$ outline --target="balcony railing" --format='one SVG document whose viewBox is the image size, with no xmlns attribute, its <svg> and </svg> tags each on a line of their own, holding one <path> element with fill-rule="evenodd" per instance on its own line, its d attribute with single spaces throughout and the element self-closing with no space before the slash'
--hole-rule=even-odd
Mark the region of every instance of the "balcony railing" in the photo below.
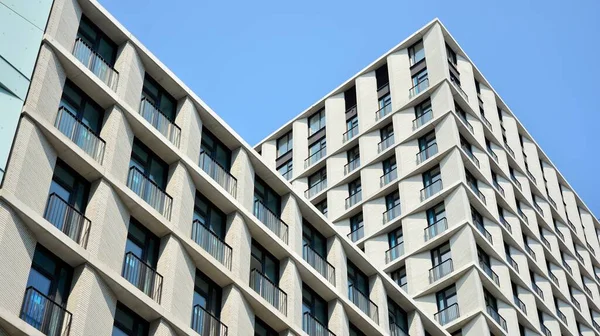
<svg viewBox="0 0 600 336">
<path fill-rule="evenodd" d="M 544 300 L 544 295 L 542 290 L 534 283 L 532 283 L 532 286 L 535 292 L 539 295 L 542 300 Z"/>
<path fill-rule="evenodd" d="M 151 180 L 141 171 L 136 166 L 131 166 L 128 173 L 127 185 L 133 192 L 139 196 L 151 206 L 169 220 L 171 217 L 172 205 L 173 199 L 159 186 L 155 182 Z"/>
<path fill-rule="evenodd" d="M 535 185 L 536 183 L 536 179 L 532 173 L 527 169 L 526 172 L 528 176 L 532 181 Z"/>
<path fill-rule="evenodd" d="M 562 262 L 562 263 L 565 268 L 568 272 L 569 274 L 573 275 L 573 273 L 572 269 L 567 263 L 564 259 Z"/>
<path fill-rule="evenodd" d="M 454 84 L 456 88 L 463 98 L 467 101 L 469 101 L 468 96 L 464 90 L 463 90 L 461 86 L 458 82 L 451 78 L 452 83 Z"/>
<path fill-rule="evenodd" d="M 96 52 L 80 38 L 77 38 L 74 45 L 73 51 L 73 55 L 80 61 L 110 88 L 114 91 L 116 91 L 119 77 L 119 73 L 110 65 Z"/>
<path fill-rule="evenodd" d="M 505 192 L 503 188 L 501 187 L 497 181 L 493 181 L 494 186 L 500 194 L 504 197 L 505 197 Z"/>
<path fill-rule="evenodd" d="M 517 208 L 517 212 L 518 214 L 526 224 L 530 223 L 528 222 L 528 218 L 520 208 Z"/>
<path fill-rule="evenodd" d="M 65 234 L 70 238 L 85 248 L 87 247 L 91 225 L 91 221 L 82 213 L 75 208 L 62 198 L 55 193 L 49 195 L 44 213 L 44 218 Z"/>
<path fill-rule="evenodd" d="M 303 315 L 303 331 L 307 333 L 310 336 L 334 336 L 336 335 L 327 328 L 327 327 L 317 320 L 315 316 L 306 311 Z"/>
<path fill-rule="evenodd" d="M 231 195 L 235 198 L 237 195 L 237 179 L 234 177 L 222 166 L 210 155 L 206 151 L 201 151 L 199 159 L 199 167 L 205 172 Z M 289 170 L 288 173 L 292 173 Z"/>
<path fill-rule="evenodd" d="M 364 236 L 364 225 L 361 225 L 353 231 L 348 234 L 347 237 L 353 242 L 355 242 L 363 238 Z"/>
<path fill-rule="evenodd" d="M 493 307 L 489 306 L 487 306 L 487 312 L 506 332 L 507 328 L 507 324 L 506 321 Z"/>
<path fill-rule="evenodd" d="M 419 128 L 428 122 L 433 119 L 433 111 L 430 109 L 412 121 L 412 127 L 413 131 Z"/>
<path fill-rule="evenodd" d="M 393 181 L 397 178 L 397 169 L 395 166 L 394 168 L 380 177 L 380 187 L 383 187 Z"/>
<path fill-rule="evenodd" d="M 25 292 L 20 314 L 21 319 L 44 334 L 50 336 L 67 336 L 69 335 L 72 318 L 72 314 L 61 305 L 55 302 L 50 298 L 43 294 L 33 287 L 28 287 Z"/>
<path fill-rule="evenodd" d="M 290 169 L 284 173 L 282 173 L 282 176 L 284 179 L 290 181 L 293 176 L 293 168 Z"/>
<path fill-rule="evenodd" d="M 575 299 L 574 296 L 571 295 L 571 301 L 577 309 L 581 311 L 581 306 L 578 300 Z"/>
<path fill-rule="evenodd" d="M 565 315 L 563 314 L 561 310 L 557 308 L 556 311 L 557 314 L 562 322 L 566 325 L 567 325 L 567 319 Z"/>
<path fill-rule="evenodd" d="M 203 336 L 228 336 L 228 327 L 221 322 L 218 318 L 209 312 L 199 305 L 195 305 L 193 308 L 191 328 L 199 334 Z"/>
<path fill-rule="evenodd" d="M 349 129 L 344 133 L 343 134 L 343 143 L 344 143 L 355 137 L 359 132 L 359 128 L 357 123 L 356 125 Z"/>
<path fill-rule="evenodd" d="M 544 333 L 544 336 L 550 336 L 552 335 L 550 331 L 545 325 L 541 324 L 540 327 L 541 328 L 543 333 Z"/>
<path fill-rule="evenodd" d="M 227 268 L 231 270 L 232 262 L 232 248 L 224 241 L 198 220 L 194 220 L 192 227 L 192 238 L 196 243 Z"/>
<path fill-rule="evenodd" d="M 462 148 L 465 153 L 478 168 L 480 168 L 480 163 L 473 153 L 472 150 L 464 146 L 462 146 Z"/>
<path fill-rule="evenodd" d="M 408 332 L 403 329 L 403 328 L 399 326 L 395 323 L 391 321 L 390 321 L 389 325 L 390 329 L 390 336 L 409 336 Z"/>
<path fill-rule="evenodd" d="M 327 179 L 324 179 L 319 181 L 313 185 L 304 192 L 305 197 L 310 199 L 311 198 L 319 193 L 326 188 L 327 188 Z"/>
<path fill-rule="evenodd" d="M 557 277 L 556 277 L 552 271 L 549 271 L 549 276 L 552 281 L 553 282 L 558 286 L 559 286 L 559 282 Z"/>
<path fill-rule="evenodd" d="M 438 153 L 438 148 L 437 143 L 433 143 L 427 146 L 427 147 L 416 154 L 416 163 L 419 164 L 425 161 L 433 156 Z"/>
<path fill-rule="evenodd" d="M 385 254 L 385 260 L 386 264 L 404 255 L 404 243 L 400 242 L 386 251 Z"/>
<path fill-rule="evenodd" d="M 591 290 L 587 285 L 583 284 L 583 288 L 585 292 L 589 297 L 590 295 L 590 298 L 593 298 L 593 295 Z"/>
<path fill-rule="evenodd" d="M 460 317 L 460 314 L 458 302 L 453 304 L 439 311 L 435 314 L 434 315 L 435 320 L 441 325 L 444 325 L 453 321 Z"/>
<path fill-rule="evenodd" d="M 387 137 L 380 142 L 378 144 L 378 153 L 380 153 L 388 148 L 394 144 L 394 135 L 392 134 Z"/>
<path fill-rule="evenodd" d="M 124 278 L 151 298 L 160 304 L 162 292 L 163 278 L 155 269 L 131 252 L 125 254 L 122 272 L 123 279 Z"/>
<path fill-rule="evenodd" d="M 515 154 L 511 147 L 505 142 L 505 144 L 504 142 L 505 148 L 514 159 Z"/>
<path fill-rule="evenodd" d="M 526 315 L 527 315 L 527 311 L 526 306 L 515 294 L 514 296 L 514 302 L 521 311 Z"/>
<path fill-rule="evenodd" d="M 487 147 L 487 150 L 490 155 L 495 160 L 493 161 L 498 162 L 498 157 L 497 155 L 491 148 Z"/>
<path fill-rule="evenodd" d="M 411 88 L 409 90 L 409 98 L 411 98 L 417 95 L 425 90 L 429 87 L 429 82 L 428 78 L 426 78 L 424 79 Z"/>
<path fill-rule="evenodd" d="M 507 260 L 510 265 L 514 268 L 517 273 L 519 273 L 519 268 L 517 263 L 511 256 L 507 254 L 506 257 Z"/>
<path fill-rule="evenodd" d="M 323 147 L 316 152 L 309 156 L 309 157 L 305 159 L 304 164 L 304 168 L 307 168 L 315 163 L 325 156 L 326 156 L 327 150 L 326 152 L 327 147 Z"/>
<path fill-rule="evenodd" d="M 595 255 L 595 251 L 589 243 L 589 242 L 586 241 L 586 245 L 587 247 L 593 255 Z"/>
<path fill-rule="evenodd" d="M 554 200 L 549 196 L 548 195 L 548 200 L 551 205 L 555 208 L 557 207 L 557 206 Z"/>
<path fill-rule="evenodd" d="M 282 290 L 262 273 L 256 269 L 252 269 L 250 273 L 250 287 L 255 291 L 270 304 L 282 313 L 287 316 L 287 294 Z"/>
<path fill-rule="evenodd" d="M 424 229 L 424 240 L 427 241 L 435 237 L 446 230 L 448 229 L 447 219 L 444 217 L 432 224 L 428 226 Z"/>
<path fill-rule="evenodd" d="M 288 242 L 288 225 L 284 222 L 275 214 L 260 201 L 261 200 L 256 199 L 254 203 L 254 214 L 267 228 L 278 236 L 282 240 L 287 244 Z"/>
<path fill-rule="evenodd" d="M 573 232 L 577 234 L 576 229 L 573 223 L 569 220 L 567 220 L 568 225 Z"/>
<path fill-rule="evenodd" d="M 486 198 L 484 194 L 479 190 L 477 185 L 473 184 L 469 184 L 470 188 L 485 205 L 486 203 Z"/>
<path fill-rule="evenodd" d="M 348 197 L 345 200 L 345 208 L 347 209 L 353 206 L 362 200 L 362 190 L 359 190 L 352 194 Z"/>
<path fill-rule="evenodd" d="M 385 105 L 378 110 L 375 115 L 376 115 L 376 121 L 380 120 L 381 119 L 387 115 L 392 111 L 392 106 L 391 101 Z"/>
<path fill-rule="evenodd" d="M 592 321 L 593 326 L 596 331 L 600 332 L 600 325 L 596 322 L 593 320 Z"/>
<path fill-rule="evenodd" d="M 516 186 L 517 186 L 519 190 L 522 190 L 522 186 L 520 182 L 518 180 L 514 175 L 511 175 L 511 179 Z"/>
<path fill-rule="evenodd" d="M 544 236 L 540 235 L 541 240 L 546 247 L 550 250 L 551 250 L 551 246 L 550 243 Z"/>
<path fill-rule="evenodd" d="M 353 171 L 359 167 L 360 167 L 360 157 L 357 157 L 350 161 L 345 165 L 344 166 L 344 175 L 346 175 Z"/>
<path fill-rule="evenodd" d="M 172 143 L 178 148 L 180 143 L 181 130 L 178 126 L 165 115 L 159 108 L 154 105 L 147 99 L 144 96 L 141 100 L 139 112 L 142 117 L 147 120 L 150 124 L 168 139 Z"/>
<path fill-rule="evenodd" d="M 510 224 L 503 216 L 500 216 L 499 219 L 500 223 L 511 233 L 512 233 L 512 228 Z"/>
<path fill-rule="evenodd" d="M 473 127 L 468 121 L 464 115 L 458 114 L 459 116 L 459 118 L 468 129 L 472 134 L 474 131 Z"/>
<path fill-rule="evenodd" d="M 101 164 L 103 161 L 105 146 L 105 141 L 98 136 L 91 128 L 83 123 L 70 111 L 66 107 L 62 106 L 59 108 L 55 123 L 55 127 L 95 160 Z"/>
<path fill-rule="evenodd" d="M 544 213 L 542 209 L 536 201 L 533 201 L 534 208 L 535 208 L 543 217 Z"/>
<path fill-rule="evenodd" d="M 565 241 L 564 234 L 557 228 L 555 228 L 556 233 L 559 238 L 563 241 Z"/>
<path fill-rule="evenodd" d="M 431 197 L 439 192 L 443 189 L 442 181 L 441 179 L 433 182 L 427 186 L 420 190 L 420 198 L 421 202 Z"/>
<path fill-rule="evenodd" d="M 306 261 L 320 274 L 332 284 L 335 286 L 335 270 L 334 266 L 329 263 L 325 258 L 320 255 L 315 251 L 308 245 L 303 245 L 303 259 Z"/>
<path fill-rule="evenodd" d="M 486 117 L 482 115 L 482 120 L 483 120 L 485 125 L 491 130 L 493 130 L 492 124 L 490 122 Z"/>
<path fill-rule="evenodd" d="M 390 208 L 383 213 L 383 224 L 385 224 L 389 222 L 398 217 L 401 213 L 401 207 L 399 203 Z"/>
<path fill-rule="evenodd" d="M 374 321 L 378 324 L 379 323 L 378 316 L 378 306 L 373 302 L 363 293 L 351 284 L 348 289 L 349 300 L 355 304 L 358 308 L 366 314 Z"/>
<path fill-rule="evenodd" d="M 489 265 L 481 260 L 480 260 L 479 264 L 480 266 L 489 278 L 493 280 L 494 283 L 498 286 L 500 286 L 499 281 L 499 276 L 493 271 Z"/>
<path fill-rule="evenodd" d="M 535 253 L 531 248 L 529 245 L 525 244 L 525 249 L 528 254 L 535 260 L 537 260 L 536 257 Z"/>
<path fill-rule="evenodd" d="M 482 223 L 478 220 L 474 220 L 474 223 L 479 232 L 489 241 L 489 243 L 493 245 L 493 239 L 490 233 L 485 228 Z"/>
<path fill-rule="evenodd" d="M 584 259 L 583 257 L 579 252 L 575 251 L 575 254 L 579 261 L 583 264 L 584 264 Z"/>
<path fill-rule="evenodd" d="M 429 270 L 429 282 L 430 284 L 444 277 L 454 271 L 452 258 L 450 258 L 436 265 Z"/>
</svg>

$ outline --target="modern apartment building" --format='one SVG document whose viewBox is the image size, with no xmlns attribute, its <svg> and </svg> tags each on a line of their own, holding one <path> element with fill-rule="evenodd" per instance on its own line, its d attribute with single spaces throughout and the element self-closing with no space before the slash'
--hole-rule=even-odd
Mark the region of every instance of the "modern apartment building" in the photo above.
<svg viewBox="0 0 600 336">
<path fill-rule="evenodd" d="M 485 335 L 576 335 L 600 335 L 600 247 L 598 237 L 598 221 L 442 24 L 435 19 L 255 146 L 271 169 L 275 169 L 326 216 L 338 232 L 346 236 L 365 252 L 370 263 L 398 285 L 430 316 L 454 335 L 478 336 Z"/>
<path fill-rule="evenodd" d="M 311 336 L 374 335 L 449 336 L 428 302 L 417 303 L 402 287 L 337 228 L 239 136 L 94 0 L 54 0 L 36 50 L 38 56 L 17 118 L 18 123 L 0 189 L 0 335 L 88 336 L 93 335 L 200 335 L 207 336 L 246 335 L 307 335 Z M 17 2 L 1 0 L 3 6 Z M 0 35 L 1 46 L 7 37 Z"/>
</svg>

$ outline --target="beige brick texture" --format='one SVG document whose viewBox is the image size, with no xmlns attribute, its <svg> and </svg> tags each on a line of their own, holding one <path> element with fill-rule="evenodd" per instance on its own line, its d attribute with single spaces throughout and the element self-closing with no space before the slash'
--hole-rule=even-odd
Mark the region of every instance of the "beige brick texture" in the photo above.
<svg viewBox="0 0 600 336">
<path fill-rule="evenodd" d="M 71 51 L 74 44 L 79 26 L 79 22 L 82 15 L 82 10 L 77 0 L 54 0 L 53 7 L 47 25 L 46 33 L 55 39 L 68 50 Z"/>
<path fill-rule="evenodd" d="M 124 100 L 127 105 L 137 112 L 141 101 L 141 95 L 145 73 L 145 68 L 134 46 L 131 42 L 127 42 L 120 47 L 115 65 L 115 69 L 119 72 L 119 80 L 117 90 L 117 95 Z"/>
</svg>

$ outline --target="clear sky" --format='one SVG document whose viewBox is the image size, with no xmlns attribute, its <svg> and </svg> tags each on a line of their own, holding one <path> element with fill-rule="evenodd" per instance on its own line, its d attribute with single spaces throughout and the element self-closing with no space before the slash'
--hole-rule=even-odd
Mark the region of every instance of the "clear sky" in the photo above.
<svg viewBox="0 0 600 336">
<path fill-rule="evenodd" d="M 567 179 L 596 215 L 600 215 L 600 179 L 594 175 L 600 160 L 600 84 L 600 0 L 472 0 L 458 1 L 344 0 L 265 1 L 133 0 L 99 0 L 109 11 L 228 123 L 252 146 L 435 17 L 439 18 Z"/>
</svg>

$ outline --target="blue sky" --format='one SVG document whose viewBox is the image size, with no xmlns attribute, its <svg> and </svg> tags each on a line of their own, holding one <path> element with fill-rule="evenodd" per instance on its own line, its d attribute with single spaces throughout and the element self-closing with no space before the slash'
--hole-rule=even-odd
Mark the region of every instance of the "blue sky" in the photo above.
<svg viewBox="0 0 600 336">
<path fill-rule="evenodd" d="M 259 141 L 432 19 L 438 16 L 471 58 L 575 189 L 596 214 L 600 214 L 600 183 L 594 173 L 599 163 L 600 87 L 596 78 L 600 77 L 600 1 L 590 0 L 416 1 L 305 0 L 300 2 L 267 0 L 263 1 L 131 0 L 99 0 L 102 4 L 227 122 L 253 146 Z"/>
</svg>

